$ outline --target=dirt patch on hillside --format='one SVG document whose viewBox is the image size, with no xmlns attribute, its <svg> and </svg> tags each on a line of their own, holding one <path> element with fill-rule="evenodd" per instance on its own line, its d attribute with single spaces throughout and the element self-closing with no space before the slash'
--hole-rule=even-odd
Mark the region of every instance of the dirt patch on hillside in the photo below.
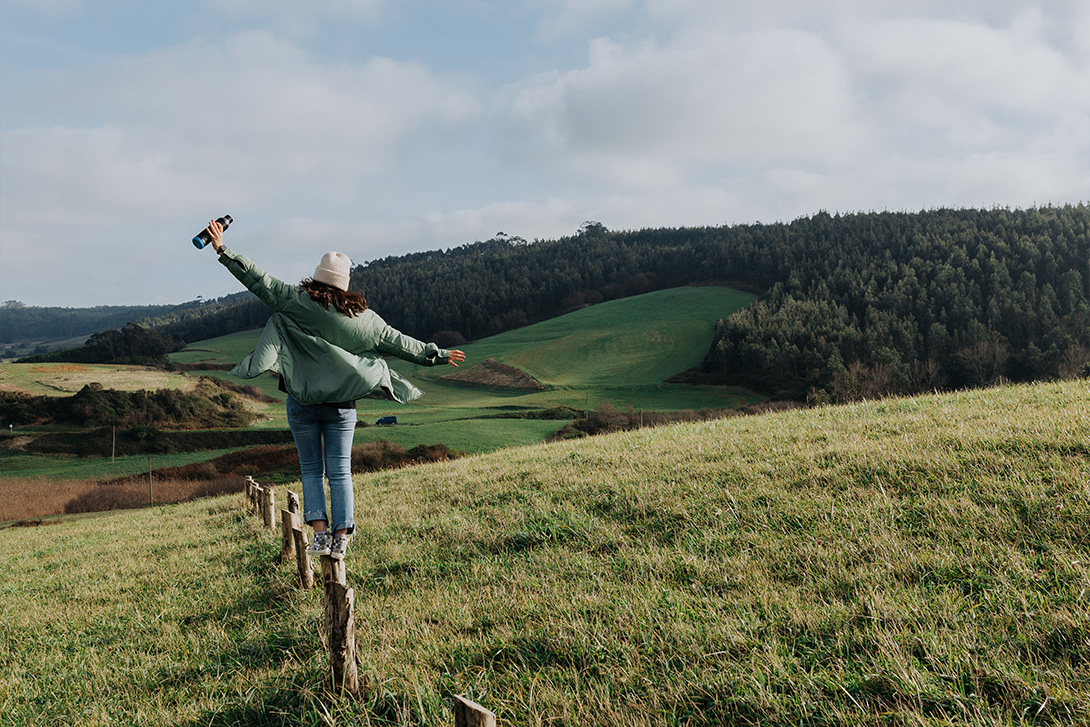
<svg viewBox="0 0 1090 727">
<path fill-rule="evenodd" d="M 35 373 L 67 373 L 82 372 L 91 370 L 89 367 L 77 364 L 51 364 L 47 366 L 32 366 L 26 370 Z"/>
<path fill-rule="evenodd" d="M 13 451 L 25 451 L 27 445 L 35 440 L 36 437 L 30 436 L 15 436 L 6 439 L 4 442 L 4 448 Z"/>
<path fill-rule="evenodd" d="M 540 391 L 546 388 L 529 375 L 516 367 L 489 358 L 483 362 L 464 370 L 442 376 L 441 379 L 493 388 Z"/>
</svg>

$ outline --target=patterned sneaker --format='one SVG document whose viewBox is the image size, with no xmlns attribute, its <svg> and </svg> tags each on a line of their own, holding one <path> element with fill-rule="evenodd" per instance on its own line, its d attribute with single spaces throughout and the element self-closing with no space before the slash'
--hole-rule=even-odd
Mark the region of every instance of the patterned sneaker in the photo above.
<svg viewBox="0 0 1090 727">
<path fill-rule="evenodd" d="M 331 543 L 333 539 L 331 535 L 327 530 L 322 532 L 315 532 L 313 540 L 307 549 L 308 556 L 322 556 L 331 554 Z"/>
<path fill-rule="evenodd" d="M 344 559 L 350 538 L 347 534 L 342 535 L 334 534 L 332 538 L 332 544 L 329 553 L 330 556 L 335 559 Z"/>
</svg>

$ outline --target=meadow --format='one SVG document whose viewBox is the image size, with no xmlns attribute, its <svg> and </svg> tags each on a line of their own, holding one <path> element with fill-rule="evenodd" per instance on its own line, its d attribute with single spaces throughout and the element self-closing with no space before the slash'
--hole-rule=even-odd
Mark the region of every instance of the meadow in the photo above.
<svg viewBox="0 0 1090 727">
<path fill-rule="evenodd" d="M 74 394 L 86 385 L 93 382 L 100 383 L 105 388 L 127 391 L 136 391 L 147 389 L 174 388 L 188 390 L 196 387 L 196 379 L 143 366 L 57 363 L 18 364 L 5 362 L 0 367 L 0 389 L 49 396 L 61 396 Z"/>
<path fill-rule="evenodd" d="M 326 694 L 321 595 L 297 590 L 292 566 L 274 564 L 280 535 L 259 528 L 236 495 L 65 521 L 48 527 L 0 532 L 0 724 L 296 725 L 301 724 L 450 725 L 450 695 L 467 694 L 511 725 L 1090 725 L 1090 381 L 976 390 L 676 425 L 502 451 L 355 478 L 358 529 L 346 564 L 356 594 L 356 635 L 363 692 L 354 700 Z"/>
<path fill-rule="evenodd" d="M 390 365 L 418 384 L 426 396 L 408 405 L 363 399 L 356 405 L 360 420 L 371 424 L 387 414 L 399 417 L 396 427 L 362 427 L 356 430 L 355 445 L 386 439 L 408 449 L 420 444 L 445 444 L 456 451 L 474 454 L 543 441 L 567 422 L 494 417 L 563 406 L 586 412 L 607 401 L 616 407 L 655 410 L 734 409 L 764 400 L 755 393 L 735 387 L 675 385 L 664 380 L 699 363 L 711 343 L 715 321 L 750 303 L 754 296 L 723 287 L 705 286 L 666 290 L 595 305 L 564 316 L 463 346 L 470 358 L 462 370 L 490 358 L 518 366 L 539 379 L 546 389 L 529 392 L 467 385 L 441 378 L 456 370 L 448 366 L 425 368 L 394 359 Z M 40 394 L 65 395 L 96 379 L 109 388 L 193 387 L 198 376 L 209 376 L 236 383 L 252 384 L 277 402 L 247 401 L 247 406 L 263 418 L 251 428 L 286 430 L 287 422 L 276 378 L 269 374 L 244 382 L 221 370 L 197 368 L 180 374 L 138 367 L 59 364 L 4 364 L 0 368 L 0 385 Z M 95 458 L 36 457 L 0 449 L 0 488 L 7 477 L 22 476 L 24 469 L 49 477 L 87 479 L 100 476 L 105 464 Z M 251 330 L 198 342 L 168 357 L 172 362 L 190 366 L 231 364 L 250 353 L 261 331 Z M 56 427 L 30 427 L 20 433 L 30 435 Z"/>
</svg>

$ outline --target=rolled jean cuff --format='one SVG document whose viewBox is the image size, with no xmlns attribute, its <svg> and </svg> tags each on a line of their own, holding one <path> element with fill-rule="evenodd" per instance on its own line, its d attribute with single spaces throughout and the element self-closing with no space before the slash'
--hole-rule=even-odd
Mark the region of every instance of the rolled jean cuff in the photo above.
<svg viewBox="0 0 1090 727">
<path fill-rule="evenodd" d="M 330 530 L 334 532 L 342 529 L 346 530 L 346 533 L 350 535 L 354 532 L 355 528 L 354 522 L 344 522 L 335 524 Z"/>
<path fill-rule="evenodd" d="M 328 528 L 329 518 L 325 511 L 309 511 L 303 514 L 303 520 L 307 525 L 314 521 L 325 521 Z"/>
</svg>

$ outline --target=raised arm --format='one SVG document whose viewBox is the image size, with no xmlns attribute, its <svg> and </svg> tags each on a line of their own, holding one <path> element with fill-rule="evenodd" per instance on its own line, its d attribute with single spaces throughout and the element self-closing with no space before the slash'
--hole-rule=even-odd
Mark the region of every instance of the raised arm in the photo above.
<svg viewBox="0 0 1090 727">
<path fill-rule="evenodd" d="M 224 245 L 222 239 L 223 227 L 213 219 L 207 228 L 211 239 L 211 245 L 218 255 L 218 261 L 222 264 L 249 290 L 274 310 L 278 311 L 283 307 L 295 290 L 295 286 L 286 283 L 268 274 L 257 266 L 246 256 L 237 254 Z"/>
</svg>

